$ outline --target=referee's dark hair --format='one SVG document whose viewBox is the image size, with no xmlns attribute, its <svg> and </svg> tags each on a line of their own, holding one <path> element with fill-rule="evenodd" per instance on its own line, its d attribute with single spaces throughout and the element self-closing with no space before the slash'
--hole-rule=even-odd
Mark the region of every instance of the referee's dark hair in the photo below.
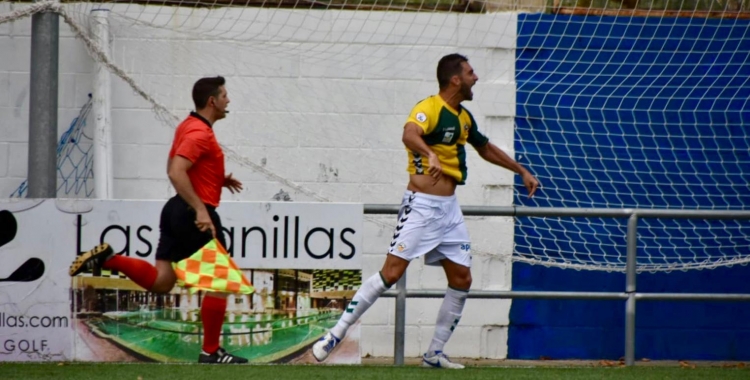
<svg viewBox="0 0 750 380">
<path fill-rule="evenodd" d="M 205 77 L 200 79 L 193 85 L 192 96 L 196 109 L 196 111 L 205 108 L 210 97 L 218 97 L 221 86 L 225 85 L 225 78 L 221 76 L 214 77 Z"/>
<path fill-rule="evenodd" d="M 451 78 L 455 75 L 460 75 L 462 72 L 462 62 L 468 62 L 468 58 L 458 53 L 454 53 L 442 57 L 439 62 L 437 68 L 437 77 L 440 90 L 445 89 L 449 84 Z"/>
</svg>

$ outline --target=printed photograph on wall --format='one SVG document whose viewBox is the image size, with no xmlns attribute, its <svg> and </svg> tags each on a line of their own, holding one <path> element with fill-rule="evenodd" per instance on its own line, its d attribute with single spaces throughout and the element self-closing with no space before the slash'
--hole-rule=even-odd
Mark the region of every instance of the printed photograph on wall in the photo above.
<svg viewBox="0 0 750 380">
<path fill-rule="evenodd" d="M 147 292 L 121 274 L 102 269 L 101 273 L 83 273 L 71 279 L 71 305 L 75 334 L 75 359 L 85 361 L 101 361 L 196 362 L 202 346 L 203 335 L 200 310 L 203 292 L 199 291 L 191 294 L 185 289 L 176 286 L 167 295 Z M 232 354 L 246 358 L 252 363 L 315 363 L 309 349 L 312 344 L 319 339 L 334 325 L 361 284 L 361 270 L 297 269 L 240 269 L 256 290 L 250 295 L 230 294 L 220 341 L 220 345 Z M 332 364 L 360 364 L 359 327 L 358 323 L 352 327 L 340 346 L 326 362 Z"/>
<path fill-rule="evenodd" d="M 198 362 L 203 348 L 205 330 L 201 313 L 206 295 L 202 289 L 215 289 L 236 292 L 228 295 L 226 312 L 207 317 L 206 324 L 216 326 L 219 314 L 224 316 L 218 344 L 231 354 L 248 359 L 252 363 L 312 363 L 309 347 L 335 324 L 361 285 L 362 204 L 275 202 L 225 202 L 222 212 L 223 228 L 232 265 L 218 259 L 210 242 L 188 259 L 178 262 L 176 272 L 182 271 L 190 291 L 178 285 L 165 294 L 148 292 L 121 273 L 84 267 L 71 278 L 70 264 L 90 249 L 107 242 L 113 252 L 154 265 L 159 238 L 159 217 L 165 202 L 160 200 L 111 200 L 21 199 L 0 201 L 0 222 L 5 230 L 0 235 L 0 247 L 5 269 L 0 271 L 0 348 L 0 361 Z M 325 363 L 360 363 L 359 326 L 354 325 L 340 348 Z M 211 286 L 202 286 L 206 277 L 211 277 Z M 200 261 L 197 273 L 192 260 Z M 199 284 L 190 283 L 197 275 Z"/>
</svg>

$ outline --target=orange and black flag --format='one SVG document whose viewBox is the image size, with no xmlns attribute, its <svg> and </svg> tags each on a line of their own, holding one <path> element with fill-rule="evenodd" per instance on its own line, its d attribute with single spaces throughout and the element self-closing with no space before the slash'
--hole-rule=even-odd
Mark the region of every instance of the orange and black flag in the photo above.
<svg viewBox="0 0 750 380">
<path fill-rule="evenodd" d="M 199 290 L 214 292 L 245 294 L 251 294 L 255 291 L 253 285 L 248 281 L 224 248 L 216 239 L 212 240 L 188 258 L 173 264 L 177 279 L 177 284 L 187 289 L 192 294 Z"/>
</svg>

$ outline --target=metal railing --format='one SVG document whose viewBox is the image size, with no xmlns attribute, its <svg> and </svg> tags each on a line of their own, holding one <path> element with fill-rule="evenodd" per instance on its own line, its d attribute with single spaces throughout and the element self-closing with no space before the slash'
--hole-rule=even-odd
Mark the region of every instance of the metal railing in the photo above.
<svg viewBox="0 0 750 380">
<path fill-rule="evenodd" d="M 625 365 L 630 366 L 635 364 L 636 301 L 660 300 L 683 301 L 750 301 L 750 294 L 692 293 L 637 293 L 636 288 L 636 260 L 638 220 L 642 218 L 701 219 L 750 219 L 750 211 L 641 209 L 634 208 L 622 209 L 590 208 L 537 208 L 504 206 L 462 206 L 464 216 L 506 216 L 567 217 L 595 217 L 628 218 L 626 243 L 626 283 L 624 292 L 577 292 L 555 291 L 493 291 L 471 290 L 467 298 L 480 299 L 556 299 L 626 300 L 625 321 Z M 443 298 L 445 290 L 406 290 L 406 274 L 396 283 L 396 290 L 386 291 L 382 296 L 396 298 L 395 316 L 394 365 L 404 365 L 405 324 L 405 312 L 406 298 Z M 398 214 L 400 205 L 364 204 L 364 214 Z"/>
</svg>

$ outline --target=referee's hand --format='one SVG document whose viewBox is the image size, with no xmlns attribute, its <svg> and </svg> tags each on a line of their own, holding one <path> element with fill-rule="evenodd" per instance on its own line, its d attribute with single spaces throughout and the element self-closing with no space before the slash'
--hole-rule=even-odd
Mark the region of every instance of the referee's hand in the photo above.
<svg viewBox="0 0 750 380">
<path fill-rule="evenodd" d="M 236 179 L 234 178 L 233 177 L 231 172 L 230 174 L 226 176 L 224 181 L 223 186 L 228 188 L 232 194 L 239 193 L 243 188 L 242 183 Z"/>
<path fill-rule="evenodd" d="M 196 213 L 196 217 L 195 224 L 198 229 L 202 232 L 211 231 L 212 236 L 216 236 L 215 228 L 209 215 L 207 211 L 204 210 Z"/>
</svg>

